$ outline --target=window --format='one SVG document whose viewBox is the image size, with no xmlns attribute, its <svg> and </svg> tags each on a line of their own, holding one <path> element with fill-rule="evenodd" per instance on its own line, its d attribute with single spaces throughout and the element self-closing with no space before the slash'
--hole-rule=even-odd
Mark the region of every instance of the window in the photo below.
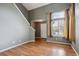
<svg viewBox="0 0 79 59">
<path fill-rule="evenodd" d="M 51 20 L 51 28 L 52 36 L 59 36 L 63 37 L 64 35 L 64 11 L 62 11 L 58 12 L 52 13 L 51 17 L 52 15 Z"/>
</svg>

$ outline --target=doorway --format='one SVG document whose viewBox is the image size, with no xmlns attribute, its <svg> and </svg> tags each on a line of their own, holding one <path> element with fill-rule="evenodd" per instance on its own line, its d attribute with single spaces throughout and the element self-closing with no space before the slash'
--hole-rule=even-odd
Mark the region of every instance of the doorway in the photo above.
<svg viewBox="0 0 79 59">
<path fill-rule="evenodd" d="M 41 38 L 46 39 L 47 37 L 47 26 L 46 21 L 40 20 L 35 20 L 31 22 L 32 24 L 31 23 L 32 26 L 35 30 L 35 38 Z"/>
</svg>

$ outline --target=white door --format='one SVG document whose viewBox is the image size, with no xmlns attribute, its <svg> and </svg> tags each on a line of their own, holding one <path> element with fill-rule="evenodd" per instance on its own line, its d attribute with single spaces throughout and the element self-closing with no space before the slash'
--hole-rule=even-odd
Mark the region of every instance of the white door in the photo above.
<svg viewBox="0 0 79 59">
<path fill-rule="evenodd" d="M 47 28 L 46 23 L 42 23 L 41 26 L 41 38 L 47 38 L 47 29 L 46 31 Z"/>
</svg>

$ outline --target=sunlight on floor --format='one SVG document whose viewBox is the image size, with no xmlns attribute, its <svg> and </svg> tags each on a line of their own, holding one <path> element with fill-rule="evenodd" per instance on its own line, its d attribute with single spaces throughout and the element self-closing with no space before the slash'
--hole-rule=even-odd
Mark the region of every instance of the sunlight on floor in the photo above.
<svg viewBox="0 0 79 59">
<path fill-rule="evenodd" d="M 64 49 L 59 48 L 55 48 L 53 49 L 52 50 L 53 54 L 51 55 L 58 56 L 65 56 L 66 55 Z"/>
</svg>

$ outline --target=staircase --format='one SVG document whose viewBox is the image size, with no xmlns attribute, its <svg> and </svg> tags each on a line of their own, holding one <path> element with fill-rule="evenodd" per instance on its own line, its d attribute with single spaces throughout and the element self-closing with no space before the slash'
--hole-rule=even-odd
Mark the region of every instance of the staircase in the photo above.
<svg viewBox="0 0 79 59">
<path fill-rule="evenodd" d="M 35 31 L 32 27 L 31 25 L 30 27 L 30 24 L 20 10 L 17 6 L 16 4 L 8 3 L 4 3 L 6 4 L 3 3 L 1 4 L 0 5 L 0 29 L 1 27 L 0 32 L 0 52 L 13 48 L 22 44 L 27 43 L 33 41 L 34 41 L 35 37 L 34 34 L 35 36 Z"/>
</svg>

